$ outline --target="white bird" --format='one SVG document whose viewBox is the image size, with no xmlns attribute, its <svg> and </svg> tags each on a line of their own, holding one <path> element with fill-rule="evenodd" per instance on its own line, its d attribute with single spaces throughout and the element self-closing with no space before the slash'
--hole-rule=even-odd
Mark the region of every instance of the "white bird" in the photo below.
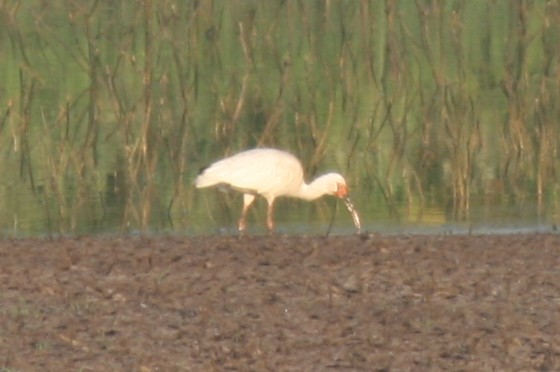
<svg viewBox="0 0 560 372">
<path fill-rule="evenodd" d="M 202 188 L 214 186 L 225 186 L 243 193 L 243 207 L 239 223 L 239 232 L 243 233 L 246 228 L 246 219 L 248 210 L 258 194 L 262 196 L 268 201 L 267 226 L 270 232 L 274 231 L 273 208 L 275 198 L 282 196 L 293 197 L 311 201 L 327 194 L 333 195 L 345 199 L 346 204 L 351 212 L 357 227 L 359 230 L 359 218 L 356 211 L 350 208 L 351 204 L 347 198 L 348 194 L 348 189 L 345 179 L 339 173 L 328 173 L 317 178 L 309 184 L 305 183 L 302 165 L 296 157 L 287 152 L 269 148 L 259 148 L 245 151 L 218 161 L 203 169 L 196 179 L 195 184 L 196 188 Z"/>
</svg>

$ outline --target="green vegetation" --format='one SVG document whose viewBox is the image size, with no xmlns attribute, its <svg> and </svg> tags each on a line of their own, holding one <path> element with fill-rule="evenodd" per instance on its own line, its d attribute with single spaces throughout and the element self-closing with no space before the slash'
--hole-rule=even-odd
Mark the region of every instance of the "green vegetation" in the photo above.
<svg viewBox="0 0 560 372">
<path fill-rule="evenodd" d="M 195 190 L 190 186 L 200 166 L 221 156 L 254 146 L 273 146 L 289 149 L 301 157 L 310 176 L 331 168 L 346 173 L 365 224 L 375 219 L 434 222 L 473 220 L 473 205 L 488 211 L 503 207 L 519 210 L 535 204 L 541 219 L 555 224 L 559 208 L 558 165 L 560 103 L 560 4 L 549 1 L 498 0 L 494 1 L 343 1 L 161 1 L 99 2 L 10 0 L 0 2 L 0 82 L 0 225 L 3 235 L 29 235 L 45 233 L 87 233 L 138 230 L 208 232 L 207 223 L 223 225 L 237 217 L 240 200 Z M 330 219 L 327 201 L 300 208 L 302 220 Z M 294 217 L 295 211 L 279 204 L 278 214 Z"/>
</svg>

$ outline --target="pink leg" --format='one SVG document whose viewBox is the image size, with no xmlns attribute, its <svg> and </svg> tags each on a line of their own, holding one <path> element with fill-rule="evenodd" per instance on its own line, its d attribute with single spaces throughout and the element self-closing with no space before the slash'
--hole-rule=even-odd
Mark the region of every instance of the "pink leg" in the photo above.
<svg viewBox="0 0 560 372">
<path fill-rule="evenodd" d="M 269 200 L 268 202 L 267 221 L 267 226 L 270 234 L 273 234 L 274 232 L 273 210 L 273 201 L 275 200 Z"/>
<path fill-rule="evenodd" d="M 255 195 L 249 194 L 244 194 L 243 197 L 244 204 L 239 222 L 239 233 L 242 234 L 245 232 L 246 228 L 246 219 L 248 210 L 250 206 L 253 202 L 255 198 Z"/>
</svg>

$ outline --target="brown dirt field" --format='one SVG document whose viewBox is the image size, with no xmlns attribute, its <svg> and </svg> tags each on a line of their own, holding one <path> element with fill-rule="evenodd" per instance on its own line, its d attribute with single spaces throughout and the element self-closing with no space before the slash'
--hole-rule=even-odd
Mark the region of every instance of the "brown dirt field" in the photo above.
<svg viewBox="0 0 560 372">
<path fill-rule="evenodd" d="M 0 240 L 0 371 L 237 371 L 320 371 L 459 370 L 478 371 L 501 370 L 560 370 L 560 234 L 531 234 L 523 235 L 436 236 L 258 237 L 112 237 Z"/>
</svg>

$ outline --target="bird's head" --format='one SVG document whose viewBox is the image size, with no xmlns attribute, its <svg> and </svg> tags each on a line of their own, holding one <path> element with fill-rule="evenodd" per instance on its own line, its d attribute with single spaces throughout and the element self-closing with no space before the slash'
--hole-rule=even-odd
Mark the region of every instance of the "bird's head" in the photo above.
<svg viewBox="0 0 560 372">
<path fill-rule="evenodd" d="M 337 173 L 328 173 L 321 177 L 325 179 L 328 188 L 328 192 L 333 195 L 340 198 L 345 198 L 348 196 L 349 192 L 346 182 L 343 176 Z"/>
<path fill-rule="evenodd" d="M 339 197 L 340 198 L 346 198 L 349 192 L 348 189 L 347 185 L 344 183 L 338 183 L 337 186 L 337 192 L 336 190 L 335 196 Z"/>
</svg>

